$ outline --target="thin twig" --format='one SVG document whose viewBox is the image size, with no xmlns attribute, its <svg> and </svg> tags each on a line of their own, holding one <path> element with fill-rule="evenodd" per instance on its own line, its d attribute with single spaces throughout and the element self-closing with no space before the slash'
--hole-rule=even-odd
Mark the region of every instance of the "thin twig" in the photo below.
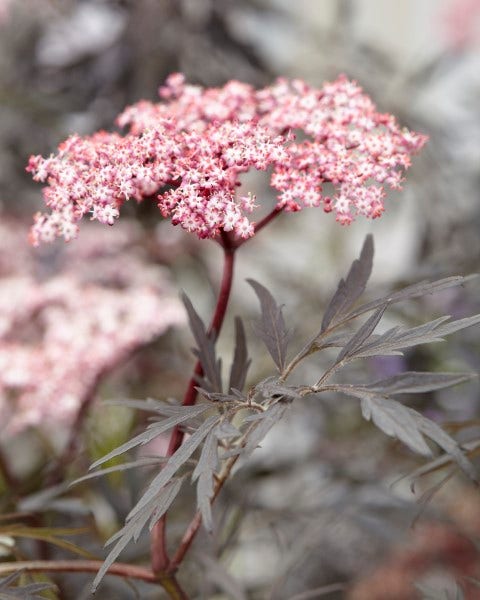
<svg viewBox="0 0 480 600">
<path fill-rule="evenodd" d="M 50 572 L 76 572 L 81 573 L 92 572 L 96 573 L 102 566 L 103 562 L 99 560 L 39 560 L 37 561 L 21 561 L 4 563 L 0 564 L 0 575 L 4 575 L 13 572 L 21 570 L 28 572 L 39 572 L 43 573 Z M 113 563 L 106 573 L 111 575 L 142 580 L 147 582 L 158 583 L 158 577 L 149 569 L 143 567 L 122 563 Z"/>
</svg>

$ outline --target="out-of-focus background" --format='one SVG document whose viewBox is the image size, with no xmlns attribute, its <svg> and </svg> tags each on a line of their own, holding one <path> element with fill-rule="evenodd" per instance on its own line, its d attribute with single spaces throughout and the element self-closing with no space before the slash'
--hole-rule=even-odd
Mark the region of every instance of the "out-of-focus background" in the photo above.
<svg viewBox="0 0 480 600">
<path fill-rule="evenodd" d="M 241 250 L 232 311 L 251 317 L 257 305 L 244 280 L 248 275 L 273 288 L 298 339 L 309 334 L 321 317 L 321 310 L 358 251 L 366 232 L 374 233 L 376 249 L 373 287 L 384 290 L 420 280 L 478 271 L 480 251 L 480 0 L 404 0 L 400 2 L 365 0 L 0 0 L 0 217 L 5 225 L 0 243 L 1 307 L 9 303 L 8 277 L 22 276 L 21 268 L 43 279 L 65 261 L 61 242 L 49 249 L 28 250 L 25 236 L 32 213 L 43 208 L 40 189 L 24 170 L 30 154 L 49 155 L 66 136 L 114 129 L 114 120 L 124 107 L 142 98 L 155 101 L 158 87 L 170 72 L 182 71 L 189 82 L 215 87 L 233 78 L 263 87 L 278 77 L 302 78 L 316 87 L 342 73 L 358 81 L 382 111 L 394 114 L 402 124 L 431 138 L 408 172 L 403 191 L 389 194 L 385 216 L 371 223 L 361 219 L 345 228 L 316 208 L 284 216 Z M 191 576 L 200 585 L 204 598 L 307 598 L 306 591 L 324 586 L 329 598 L 413 599 L 411 583 L 417 583 L 418 598 L 452 598 L 470 577 L 479 576 L 479 555 L 464 533 L 480 539 L 479 494 L 464 480 L 455 477 L 434 498 L 415 529 L 410 527 L 421 506 L 406 484 L 393 481 L 419 464 L 409 453 L 362 422 L 355 405 L 334 398 L 319 408 L 318 401 L 306 403 L 270 435 L 265 446 L 230 486 L 218 510 L 229 527 L 232 546 L 223 559 L 236 583 L 201 555 L 202 546 L 218 557 L 223 540 L 200 539 Z M 211 242 L 200 242 L 161 219 L 155 207 L 126 207 L 135 232 L 106 253 L 119 269 L 132 244 L 145 260 L 170 278 L 170 289 L 186 289 L 207 320 L 219 277 L 219 250 Z M 181 396 L 190 340 L 188 332 L 179 328 L 110 374 L 99 396 Z M 372 361 L 369 375 L 378 377 L 400 370 L 479 370 L 478 333 L 472 330 L 441 345 L 415 352 L 395 361 Z M 43 435 L 24 429 L 17 437 L 5 439 L 4 450 L 16 477 L 28 482 L 24 494 L 35 492 L 35 476 L 68 439 L 68 432 L 51 430 L 48 449 Z M 416 400 L 415 406 L 440 422 L 467 421 L 471 426 L 459 434 L 473 440 L 479 404 L 476 384 Z M 474 285 L 409 305 L 397 318 L 412 323 L 446 313 L 460 316 L 480 312 L 479 287 Z M 87 511 L 102 535 L 117 524 L 128 503 L 108 509 L 94 493 L 75 516 L 79 523 Z M 88 577 L 79 577 L 63 588 L 61 598 L 88 598 Z M 95 270 L 96 249 L 74 253 L 75 271 L 85 282 L 85 264 Z M 116 583 L 106 582 L 102 598 L 133 598 L 132 591 Z M 252 377 L 268 375 L 269 366 L 256 346 Z M 271 199 L 262 179 L 251 178 L 259 199 Z M 229 352 L 232 320 L 228 320 L 220 349 Z M 130 431 L 135 420 L 130 416 L 121 423 L 109 413 L 118 428 Z M 93 419 L 97 437 L 108 436 Z M 59 519 L 48 512 L 53 523 L 65 522 L 68 512 Z M 83 449 L 84 464 L 93 457 Z"/>
</svg>

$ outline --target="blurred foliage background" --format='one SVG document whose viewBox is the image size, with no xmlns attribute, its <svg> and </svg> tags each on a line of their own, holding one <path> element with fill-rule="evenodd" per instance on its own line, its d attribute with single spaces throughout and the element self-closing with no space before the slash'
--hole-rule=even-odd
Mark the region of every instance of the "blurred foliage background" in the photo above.
<svg viewBox="0 0 480 600">
<path fill-rule="evenodd" d="M 405 0 L 400 3 L 363 0 L 0 0 L 0 197 L 2 218 L 29 221 L 32 213 L 42 207 L 41 192 L 24 171 L 30 153 L 48 155 L 70 133 L 88 134 L 102 128 L 112 130 L 115 117 L 125 106 L 142 98 L 154 100 L 158 86 L 170 72 L 183 71 L 190 82 L 212 87 L 236 78 L 262 87 L 278 76 L 303 78 L 317 86 L 342 72 L 358 81 L 383 111 L 394 113 L 402 124 L 428 135 L 431 139 L 408 173 L 404 191 L 390 195 L 385 216 L 375 223 L 359 221 L 344 229 L 317 209 L 284 216 L 241 252 L 231 314 L 253 315 L 257 304 L 243 279 L 253 277 L 273 288 L 298 339 L 306 336 L 321 319 L 322 308 L 357 253 L 366 232 L 374 232 L 376 243 L 374 286 L 384 289 L 424 279 L 478 271 L 480 254 L 480 2 L 469 0 Z M 355 405 L 333 398 L 319 406 L 318 400 L 308 402 L 273 432 L 250 465 L 241 470 L 218 504 L 219 537 L 199 539 L 190 567 L 191 586 L 203 598 L 303 598 L 318 597 L 364 599 L 455 598 L 461 587 L 468 598 L 478 597 L 466 578 L 480 576 L 479 556 L 472 539 L 480 540 L 479 493 L 460 477 L 454 477 L 432 500 L 413 529 L 411 525 L 421 508 L 422 489 L 429 489 L 442 478 L 434 474 L 412 494 L 407 482 L 391 483 L 420 464 L 405 450 L 363 422 Z M 103 537 L 121 521 L 142 481 L 134 476 L 97 484 L 87 491 L 66 492 L 63 484 L 37 503 L 29 497 L 45 487 L 44 472 L 65 436 L 59 431 L 60 441 L 39 453 L 38 439 L 29 433 L 5 445 L 5 453 L 24 488 L 16 506 L 9 495 L 4 509 L 37 511 L 50 525 L 85 524 L 86 514 L 98 536 L 87 543 L 99 554 Z M 219 276 L 219 250 L 210 242 L 199 242 L 161 221 L 155 206 L 127 206 L 128 215 L 142 225 L 150 261 L 168 266 L 178 287 L 186 290 L 208 320 Z M 180 397 L 191 360 L 189 333 L 174 332 L 117 371 L 104 385 L 99 396 Z M 479 335 L 474 331 L 399 359 L 371 361 L 369 374 L 378 377 L 403 369 L 479 371 Z M 478 439 L 478 386 L 474 384 L 417 399 L 415 406 L 448 425 L 466 441 Z M 84 442 L 71 469 L 78 477 L 92 460 L 127 438 L 137 420 L 98 405 L 92 409 Z M 412 323 L 445 313 L 460 316 L 480 312 L 479 285 L 474 285 L 409 305 L 397 318 Z M 88 598 L 88 576 L 59 577 L 60 598 Z M 134 592 L 126 584 L 106 580 L 101 598 L 134 598 Z M 251 378 L 266 376 L 270 368 L 260 348 L 252 347 L 255 364 Z M 264 178 L 250 178 L 260 201 L 272 202 Z M 172 534 L 179 532 L 189 504 L 186 498 L 172 524 Z M 219 347 L 230 353 L 231 318 Z M 123 558 L 145 554 L 147 539 Z M 158 597 L 149 588 L 139 586 L 140 598 Z M 35 546 L 20 550 L 35 555 Z M 318 595 L 301 595 L 318 588 Z"/>
</svg>

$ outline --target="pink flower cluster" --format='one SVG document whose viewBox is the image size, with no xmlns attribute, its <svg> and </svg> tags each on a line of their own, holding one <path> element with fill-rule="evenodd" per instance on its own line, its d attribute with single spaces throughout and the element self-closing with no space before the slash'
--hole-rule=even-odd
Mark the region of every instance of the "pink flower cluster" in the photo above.
<svg viewBox="0 0 480 600">
<path fill-rule="evenodd" d="M 81 244 L 73 243 L 62 258 L 64 262 L 59 274 L 41 280 L 32 273 L 40 271 L 42 264 L 31 255 L 29 264 L 22 255 L 19 266 L 24 274 L 14 274 L 12 269 L 1 273 L 0 284 L 0 422 L 5 433 L 12 434 L 29 426 L 70 425 L 84 402 L 90 401 L 103 377 L 141 347 L 173 325 L 185 323 L 183 307 L 168 282 L 166 274 L 160 267 L 147 264 L 141 254 L 133 246 L 132 229 L 124 225 L 117 228 L 115 234 L 102 239 L 102 232 L 92 226 L 93 232 L 86 231 Z M 26 235 L 23 228 L 16 230 L 7 222 L 0 225 L 0 253 L 14 257 Z M 119 262 L 117 252 L 121 252 L 122 258 Z M 91 260 L 96 266 L 92 273 Z"/>
<path fill-rule="evenodd" d="M 256 232 L 250 215 L 256 207 L 254 195 L 238 193 L 241 174 L 251 169 L 271 171 L 271 186 L 278 191 L 277 207 L 290 211 L 321 204 L 326 212 L 335 211 L 338 222 L 349 224 L 358 213 L 374 219 L 383 213 L 384 187 L 399 188 L 403 172 L 410 164 L 410 157 L 422 147 L 426 136 L 400 129 L 392 115 L 378 113 L 373 103 L 356 84 L 343 77 L 316 89 L 299 80 L 279 80 L 272 86 L 259 90 L 233 80 L 221 88 L 208 89 L 186 84 L 182 75 L 174 73 L 159 91 L 162 101 L 156 104 L 142 101 L 126 109 L 118 118 L 118 125 L 130 127 L 126 135 L 102 132 L 84 138 L 74 135 L 60 145 L 58 155 L 46 158 L 31 156 L 27 169 L 36 181 L 45 182 L 44 199 L 51 212 L 36 215 L 30 238 L 35 245 L 62 235 L 67 241 L 76 236 L 80 219 L 85 215 L 112 225 L 124 200 L 156 199 L 162 215 L 202 238 L 213 238 L 223 230 L 246 239 Z M 325 185 L 330 185 L 331 194 L 326 196 Z"/>
</svg>

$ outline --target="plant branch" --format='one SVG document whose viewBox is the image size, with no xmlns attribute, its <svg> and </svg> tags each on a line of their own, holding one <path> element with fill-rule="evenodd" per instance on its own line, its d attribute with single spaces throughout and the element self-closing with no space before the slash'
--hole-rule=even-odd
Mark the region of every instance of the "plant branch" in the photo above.
<svg viewBox="0 0 480 600">
<path fill-rule="evenodd" d="M 222 280 L 214 313 L 207 333 L 216 339 L 222 326 L 227 308 L 232 286 L 234 269 L 235 243 L 227 233 L 222 232 L 220 240 L 224 253 L 224 260 Z M 152 570 L 156 573 L 164 573 L 170 564 L 166 546 L 166 514 L 157 523 L 152 532 L 151 544 L 152 564 Z M 198 384 L 197 378 L 203 376 L 203 371 L 201 363 L 197 361 L 194 368 L 193 374 L 189 382 L 182 404 L 184 406 L 194 405 L 198 394 L 196 388 Z M 184 432 L 177 426 L 171 434 L 167 454 L 168 458 L 173 455 L 183 442 Z"/>
<path fill-rule="evenodd" d="M 98 560 L 40 560 L 36 561 L 21 561 L 4 563 L 0 564 L 0 575 L 3 575 L 21 570 L 32 573 L 37 572 L 45 573 L 48 572 L 73 572 L 84 573 L 89 572 L 96 573 L 101 567 L 104 561 Z M 114 563 L 108 570 L 108 574 L 126 578 L 137 579 L 153 583 L 159 583 L 159 578 L 152 571 L 146 568 L 134 565 L 123 563 Z"/>
<path fill-rule="evenodd" d="M 152 569 L 155 573 L 174 573 L 188 550 L 201 524 L 201 515 L 197 512 L 187 530 L 173 559 L 169 560 L 166 544 L 166 514 L 159 520 L 153 529 L 151 541 Z M 214 340 L 218 338 L 225 316 L 232 287 L 233 279 L 235 251 L 250 238 L 237 240 L 229 233 L 222 230 L 216 241 L 223 247 L 224 256 L 223 271 L 221 284 L 214 313 L 207 332 Z M 202 364 L 198 360 L 195 365 L 193 374 L 189 382 L 182 404 L 184 406 L 194 405 L 197 397 L 197 379 L 203 375 Z M 183 442 L 184 432 L 177 426 L 171 434 L 167 455 L 169 457 L 173 455 Z M 254 228 L 255 234 L 261 230 L 281 213 L 283 209 L 276 206 L 273 210 L 257 223 Z M 236 457 L 227 463 L 225 473 L 218 478 L 212 502 L 216 497 L 222 487 L 238 457 Z"/>
<path fill-rule="evenodd" d="M 4 563 L 0 564 L 0 576 L 17 571 L 23 571 L 33 573 L 61 572 L 78 573 L 98 572 L 103 563 L 99 560 L 34 560 L 32 561 L 20 561 Z M 109 568 L 107 574 L 129 579 L 136 579 L 155 584 L 160 584 L 168 594 L 172 600 L 188 600 L 188 597 L 182 589 L 173 574 L 164 574 L 158 575 L 146 568 L 125 563 L 114 563 Z"/>
</svg>

